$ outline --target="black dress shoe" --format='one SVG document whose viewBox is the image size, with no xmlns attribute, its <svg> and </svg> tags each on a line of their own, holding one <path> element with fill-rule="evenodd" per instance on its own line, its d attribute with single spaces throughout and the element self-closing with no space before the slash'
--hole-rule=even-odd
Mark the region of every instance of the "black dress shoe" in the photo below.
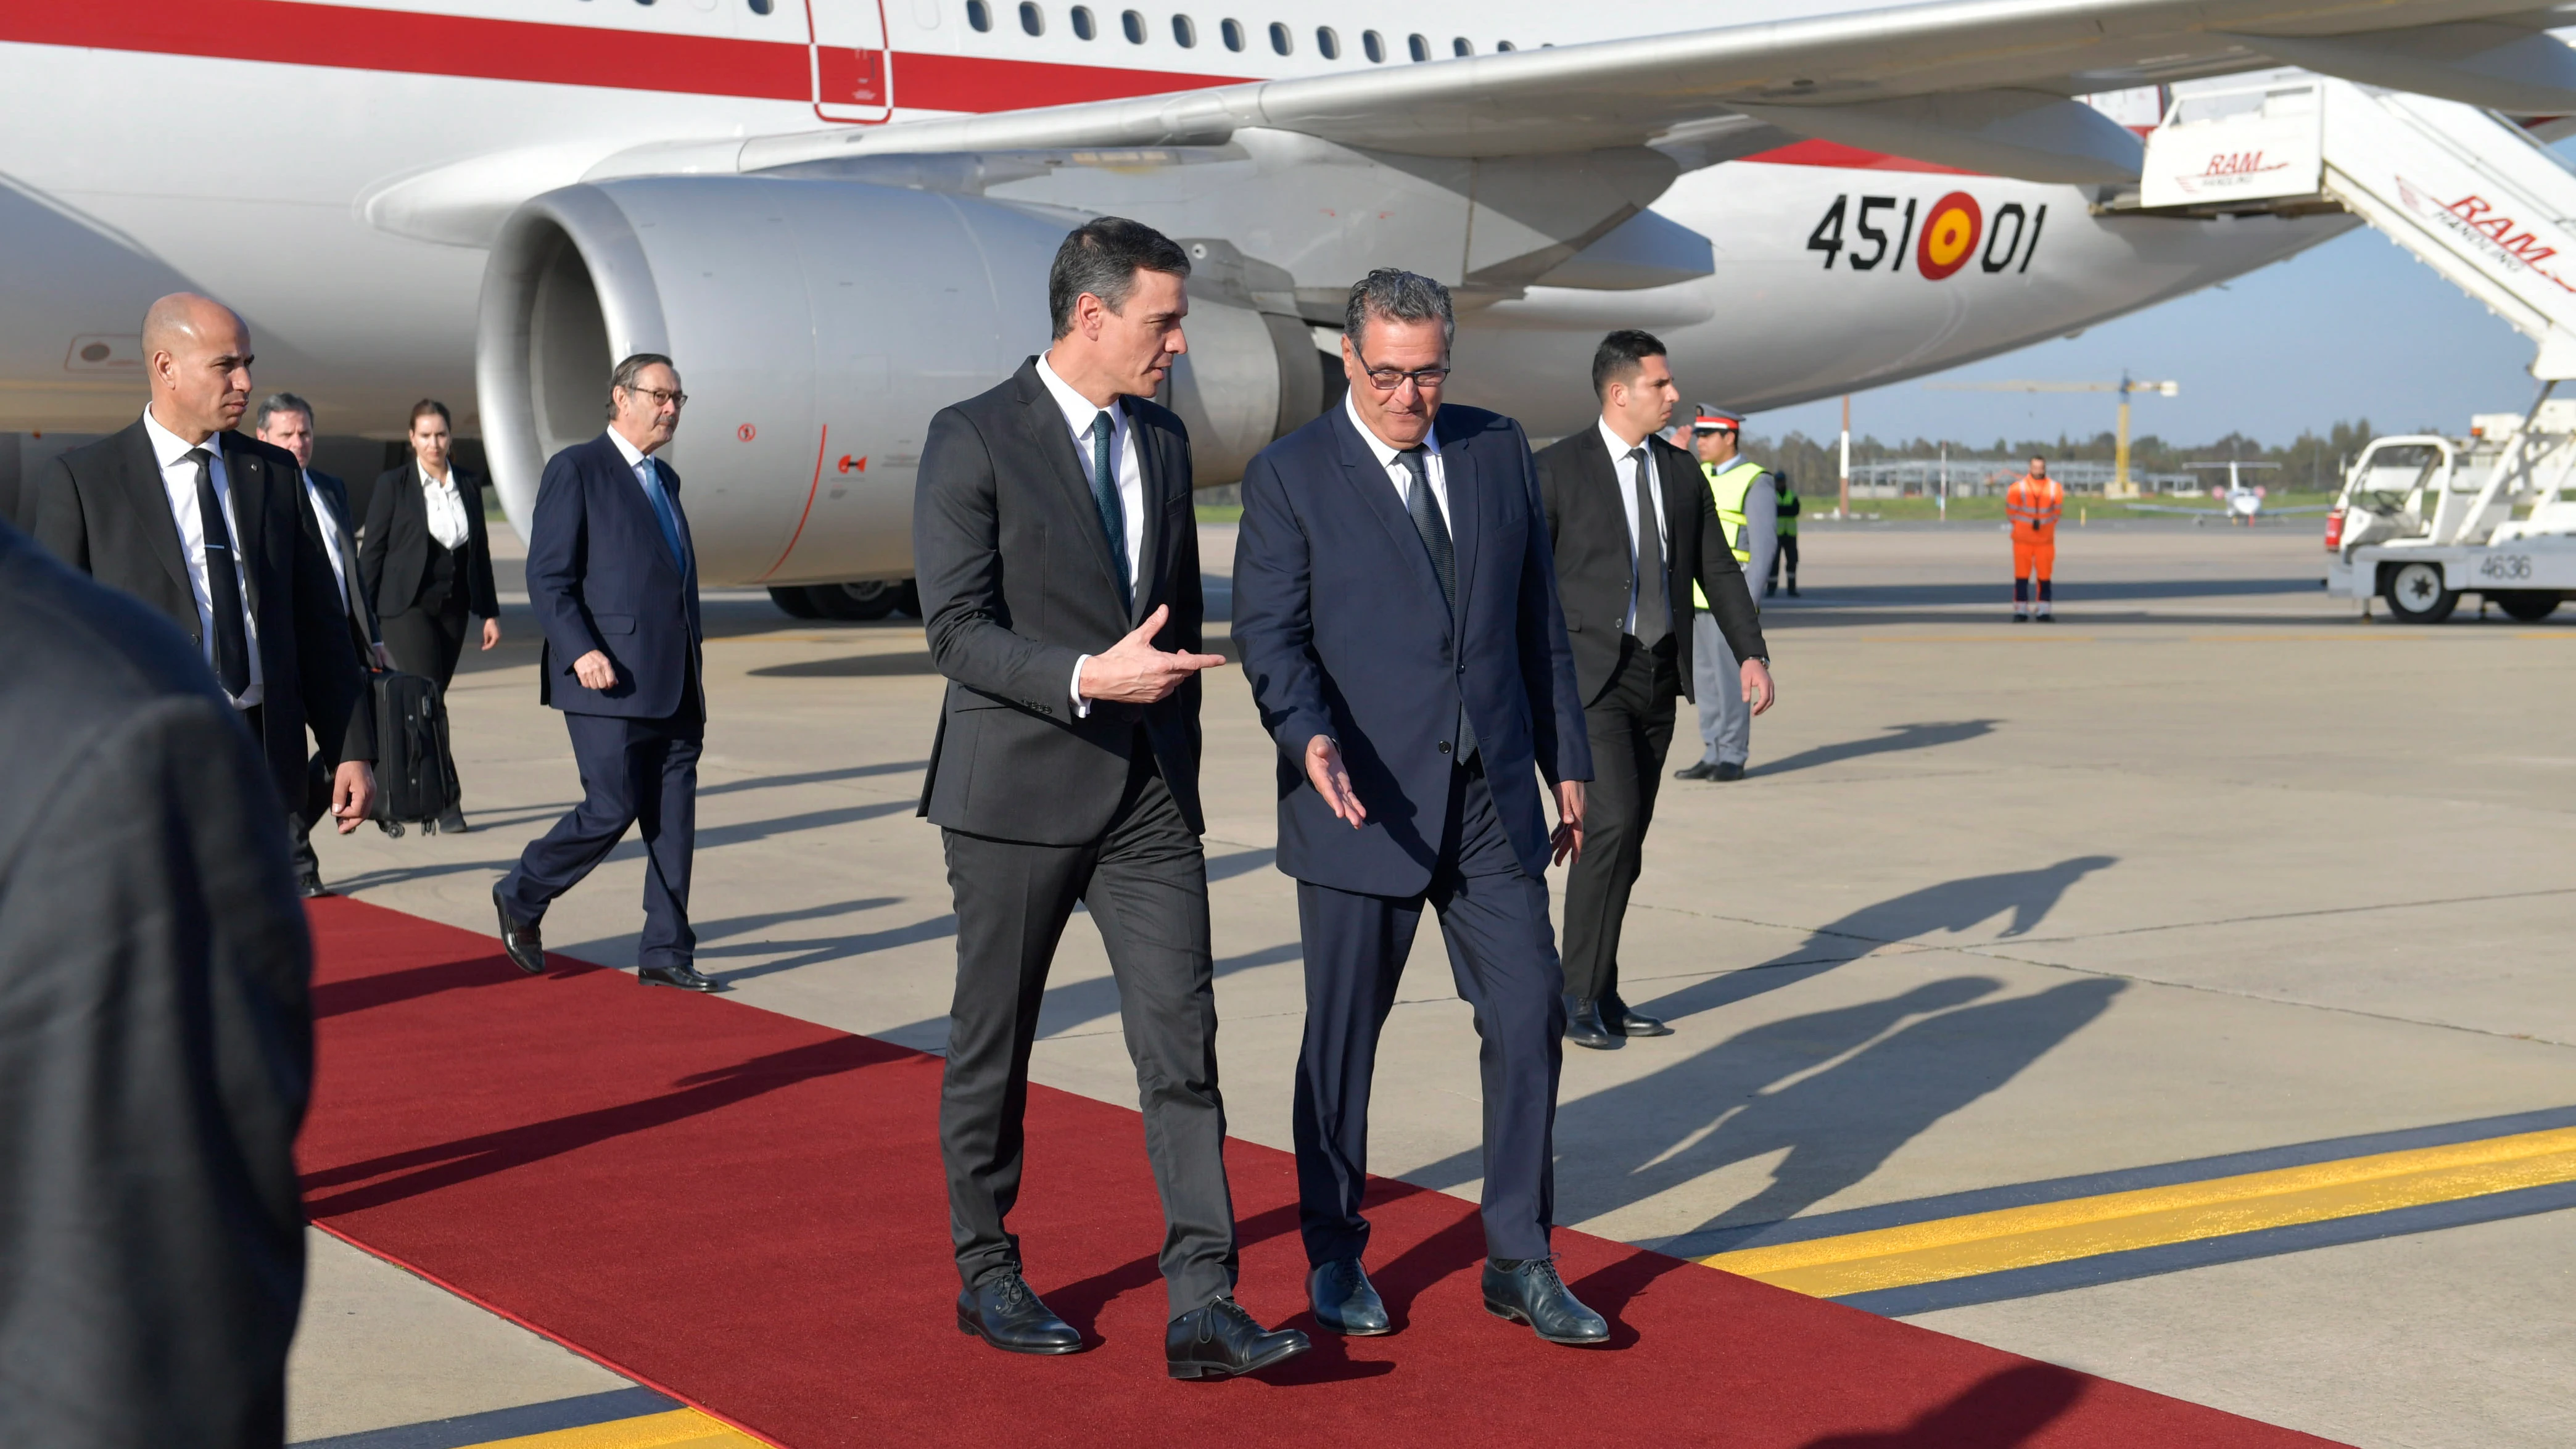
<svg viewBox="0 0 2576 1449">
<path fill-rule="evenodd" d="M 1392 1332 L 1389 1314 L 1358 1259 L 1341 1259 L 1317 1265 L 1310 1272 L 1307 1284 L 1311 1308 L 1321 1329 L 1345 1336 L 1379 1336 Z"/>
<path fill-rule="evenodd" d="M 1232 1298 L 1222 1298 L 1171 1321 L 1167 1331 L 1167 1369 L 1174 1379 L 1229 1378 L 1262 1371 L 1305 1352 L 1311 1345 L 1305 1334 L 1295 1330 L 1266 1330 Z"/>
<path fill-rule="evenodd" d="M 1709 778 L 1716 768 L 1715 761 L 1702 760 L 1672 772 L 1672 777 L 1678 780 L 1704 780 Z"/>
<path fill-rule="evenodd" d="M 1610 1050 L 1624 1047 L 1624 1040 L 1606 1025 L 1598 1002 L 1569 997 L 1566 1004 L 1567 1017 L 1563 1035 L 1566 1040 L 1578 1045 L 1597 1050 Z"/>
<path fill-rule="evenodd" d="M 1740 780 L 1746 776 L 1746 766 L 1740 762 L 1721 762 L 1713 766 L 1706 778 L 1716 782 L 1731 782 Z"/>
<path fill-rule="evenodd" d="M 639 968 L 638 977 L 641 984 L 666 986 L 713 994 L 724 989 L 723 984 L 715 978 L 699 972 L 691 965 L 681 964 L 669 966 Z"/>
<path fill-rule="evenodd" d="M 1640 1014 L 1630 1009 L 1614 991 L 1600 999 L 1599 1008 L 1603 1022 L 1613 1033 L 1633 1037 L 1656 1037 L 1673 1035 L 1672 1029 L 1661 1020 Z"/>
<path fill-rule="evenodd" d="M 957 1321 L 960 1332 L 982 1338 L 988 1345 L 1006 1352 L 1036 1355 L 1064 1355 L 1082 1350 L 1081 1334 L 1054 1314 L 1033 1293 L 1017 1270 L 992 1272 L 960 1294 L 957 1303 Z"/>
<path fill-rule="evenodd" d="M 501 939 L 507 956 L 522 971 L 529 974 L 542 974 L 546 969 L 539 925 L 534 922 L 521 922 L 514 917 L 502 896 L 500 887 L 496 884 L 492 893 L 499 921 Z"/>
<path fill-rule="evenodd" d="M 1609 1339 L 1607 1320 L 1578 1301 L 1557 1272 L 1552 1256 L 1511 1262 L 1488 1259 L 1483 1272 L 1483 1291 L 1486 1311 L 1498 1317 L 1531 1325 L 1539 1338 L 1552 1343 L 1576 1346 L 1600 1345 Z"/>
<path fill-rule="evenodd" d="M 334 893 L 323 882 L 317 873 L 307 872 L 299 875 L 297 885 L 299 896 L 305 899 L 313 899 L 331 897 Z"/>
</svg>

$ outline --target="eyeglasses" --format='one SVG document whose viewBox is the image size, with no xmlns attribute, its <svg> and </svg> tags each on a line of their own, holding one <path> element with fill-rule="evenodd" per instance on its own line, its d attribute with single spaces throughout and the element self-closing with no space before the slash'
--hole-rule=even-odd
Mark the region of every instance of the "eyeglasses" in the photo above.
<svg viewBox="0 0 2576 1449">
<path fill-rule="evenodd" d="M 667 404 L 677 407 L 684 407 L 688 400 L 688 395 L 684 392 L 628 386 L 624 390 L 634 396 L 650 399 L 655 408 Z"/>
<path fill-rule="evenodd" d="M 1418 391 L 1437 390 L 1452 370 L 1446 364 L 1408 371 L 1392 368 L 1370 366 L 1362 355 L 1361 360 L 1365 375 L 1373 387 L 1380 392 L 1394 392 L 1408 380 L 1414 383 Z"/>
</svg>

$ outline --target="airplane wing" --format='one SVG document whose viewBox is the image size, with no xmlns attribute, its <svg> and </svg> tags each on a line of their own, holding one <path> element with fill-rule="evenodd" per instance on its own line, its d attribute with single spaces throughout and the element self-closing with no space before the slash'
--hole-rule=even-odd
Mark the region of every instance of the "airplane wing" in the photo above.
<svg viewBox="0 0 2576 1449">
<path fill-rule="evenodd" d="M 2142 512 L 2194 517 L 2227 519 L 2235 516 L 2228 510 L 2134 503 L 2125 505 L 2129 512 Z"/>
<path fill-rule="evenodd" d="M 2332 511 L 2333 505 L 2316 505 L 2281 508 L 2266 507 L 2260 511 L 2259 517 L 2270 518 L 2309 514 L 2324 514 Z"/>
<path fill-rule="evenodd" d="M 1687 167 L 1713 164 L 1805 135 L 1991 174 L 2054 182 L 2112 183 L 2136 178 L 2141 145 L 2129 130 L 2068 97 L 2291 63 L 2362 80 L 2403 69 L 2403 88 L 2517 110 L 2563 95 L 2558 111 L 2576 113 L 2576 52 L 2544 32 L 2559 16 L 2522 0 L 1939 0 L 1638 38 L 1387 67 L 1118 100 L 753 139 L 643 147 L 592 172 L 593 178 L 672 171 L 743 171 L 862 155 L 1224 144 L 1238 128 L 1273 128 L 1384 153 L 1485 158 L 1655 145 Z"/>
</svg>

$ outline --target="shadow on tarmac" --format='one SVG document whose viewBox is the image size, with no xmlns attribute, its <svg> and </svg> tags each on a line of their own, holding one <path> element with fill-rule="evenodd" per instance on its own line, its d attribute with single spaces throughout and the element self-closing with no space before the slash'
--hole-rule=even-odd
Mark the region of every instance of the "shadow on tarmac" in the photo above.
<svg viewBox="0 0 2576 1449">
<path fill-rule="evenodd" d="M 1818 746 L 1747 771 L 1753 777 L 1768 777 L 1869 756 L 1931 748 L 1978 738 L 1993 732 L 2002 721 L 1990 718 L 1963 721 L 1912 723 L 1882 727 L 1886 732 L 1879 737 Z"/>
<path fill-rule="evenodd" d="M 2007 911 L 2013 917 L 2000 934 L 2007 939 L 2029 933 L 2052 910 L 2065 891 L 2088 874 L 2117 863 L 2114 856 L 2082 856 L 2033 870 L 1998 873 L 1939 884 L 1875 903 L 1813 929 L 1805 941 L 1770 960 L 1694 983 L 1649 1001 L 1631 1000 L 1630 1005 L 1648 1015 L 1673 1020 L 1729 1005 L 1814 977 L 1878 948 L 1938 930 L 1958 934 Z"/>
</svg>

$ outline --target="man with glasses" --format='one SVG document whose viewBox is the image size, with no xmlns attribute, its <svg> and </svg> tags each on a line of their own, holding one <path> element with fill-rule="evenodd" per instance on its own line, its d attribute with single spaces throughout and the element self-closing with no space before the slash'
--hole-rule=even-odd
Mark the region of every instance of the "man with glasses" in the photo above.
<svg viewBox="0 0 2576 1449">
<path fill-rule="evenodd" d="M 1485 1308 L 1557 1344 L 1601 1344 L 1608 1325 L 1569 1291 L 1552 1262 L 1552 1139 L 1564 1012 L 1544 871 L 1580 852 L 1591 759 L 1528 441 L 1513 419 L 1441 402 L 1455 325 L 1448 290 L 1428 277 L 1391 269 L 1373 272 L 1350 292 L 1341 347 L 1348 385 L 1343 404 L 1264 449 L 1247 470 L 1235 572 L 1234 633 L 1261 716 L 1279 751 L 1278 868 L 1297 880 L 1307 991 L 1307 1023 L 1294 1085 L 1294 1130 L 1311 1305 L 1323 1329 L 1350 1335 L 1386 1334 L 1392 1321 L 1363 1269 L 1368 1105 L 1377 1048 L 1425 904 L 1438 911 L 1456 982 L 1483 1040 Z M 1559 810 L 1553 834 L 1543 817 L 1541 774 Z"/>
<path fill-rule="evenodd" d="M 694 554 L 676 472 L 653 456 L 671 440 L 686 399 L 670 358 L 646 352 L 617 365 L 609 387 L 609 426 L 600 437 L 559 452 L 544 469 L 530 531 L 526 576 L 530 603 L 543 634 L 539 701 L 563 711 L 585 793 L 581 803 L 527 849 L 493 892 L 505 951 L 519 968 L 534 975 L 545 969 L 539 925 L 550 902 L 579 882 L 639 823 L 648 853 L 638 977 L 643 982 L 700 991 L 721 989 L 693 966 L 695 936 L 686 917 L 693 852 L 696 775 L 703 742 L 702 633 Z"/>
</svg>

